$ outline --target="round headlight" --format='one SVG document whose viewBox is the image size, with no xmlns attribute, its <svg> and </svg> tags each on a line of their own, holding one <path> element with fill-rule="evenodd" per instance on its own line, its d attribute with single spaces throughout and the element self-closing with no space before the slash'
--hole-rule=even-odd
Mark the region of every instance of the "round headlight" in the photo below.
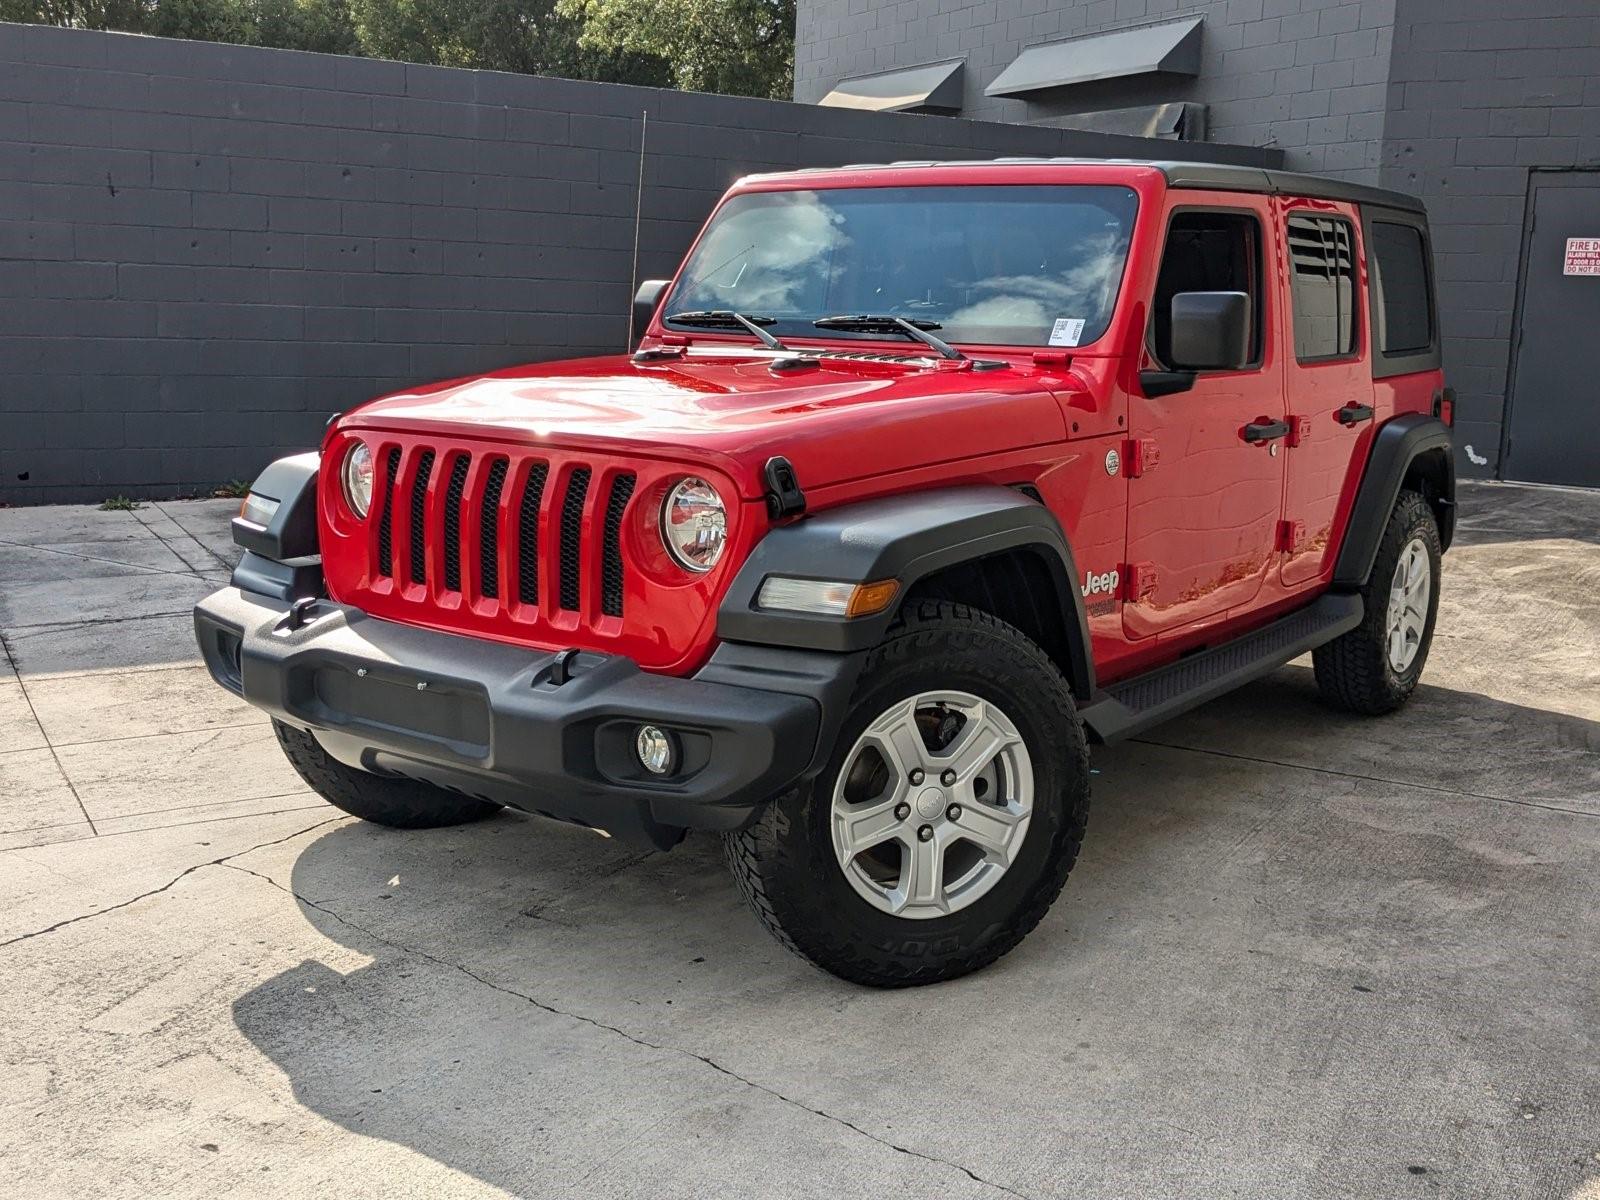
<svg viewBox="0 0 1600 1200">
<path fill-rule="evenodd" d="M 708 571 L 717 563 L 724 549 L 727 533 L 727 514 L 722 500 L 713 486 L 702 479 L 691 477 L 681 481 L 670 490 L 664 503 L 661 518 L 663 541 L 672 558 L 685 569 L 698 573 Z"/>
<path fill-rule="evenodd" d="M 369 510 L 373 487 L 373 457 L 370 449 L 363 441 L 354 443 L 345 458 L 342 470 L 342 479 L 345 498 L 358 518 L 365 518 Z"/>
</svg>

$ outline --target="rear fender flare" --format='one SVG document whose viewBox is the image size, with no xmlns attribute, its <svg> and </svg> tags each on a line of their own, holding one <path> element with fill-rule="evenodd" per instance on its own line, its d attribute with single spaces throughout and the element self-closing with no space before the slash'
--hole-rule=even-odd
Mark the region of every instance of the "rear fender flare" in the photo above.
<svg viewBox="0 0 1600 1200">
<path fill-rule="evenodd" d="M 1447 549 L 1452 539 L 1454 524 L 1455 482 L 1451 429 L 1435 416 L 1411 412 L 1388 420 L 1376 433 L 1334 569 L 1333 586 L 1359 590 L 1369 578 L 1389 518 L 1412 467 L 1425 460 L 1432 493 L 1429 497 L 1439 522 L 1441 542 Z"/>
<path fill-rule="evenodd" d="M 1018 491 L 1006 487 L 977 485 L 932 490 L 858 502 L 820 511 L 800 521 L 773 529 L 759 542 L 730 585 L 719 609 L 717 631 L 723 641 L 849 653 L 864 651 L 882 642 L 895 617 L 897 605 L 877 615 L 850 619 L 758 608 L 757 599 L 763 582 L 771 576 L 863 582 L 898 580 L 897 604 L 922 580 L 948 567 L 1019 549 L 1035 554 L 1049 574 L 1067 633 L 1067 661 L 1059 664 L 1081 702 L 1094 695 L 1095 681 L 1086 616 L 1071 548 L 1058 521 L 1045 506 Z"/>
</svg>

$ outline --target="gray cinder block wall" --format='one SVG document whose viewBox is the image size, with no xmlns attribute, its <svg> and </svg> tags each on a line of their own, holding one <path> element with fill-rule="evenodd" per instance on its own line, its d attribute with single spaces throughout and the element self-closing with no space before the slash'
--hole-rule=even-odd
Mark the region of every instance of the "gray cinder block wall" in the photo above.
<svg viewBox="0 0 1600 1200">
<path fill-rule="evenodd" d="M 1381 183 L 1423 196 L 1432 222 L 1447 372 L 1459 395 L 1457 437 L 1460 469 L 1474 475 L 1498 475 L 1515 336 L 1516 306 L 1531 177 L 1537 171 L 1600 170 L 1600 2 L 1591 0 L 1400 0 L 1389 79 Z M 1574 347 L 1574 370 L 1583 372 L 1582 347 Z"/>
<path fill-rule="evenodd" d="M 625 348 L 642 112 L 649 113 L 639 277 L 668 275 L 722 190 L 747 171 L 904 158 L 1015 155 L 1141 156 L 1173 150 L 1199 157 L 1214 149 L 925 116 L 849 113 L 803 105 L 33 26 L 0 27 L 0 502 L 95 501 L 112 494 L 171 495 L 250 477 L 274 456 L 317 442 L 328 415 L 388 389 L 533 360 Z M 1224 151 L 1237 161 L 1277 165 L 1276 151 Z"/>
<path fill-rule="evenodd" d="M 965 58 L 963 117 L 1023 123 L 1045 121 L 1059 115 L 1183 100 L 1208 104 L 1209 136 L 1213 142 L 1275 147 L 1314 154 L 1318 170 L 1372 183 L 1377 176 L 1396 0 L 910 0 L 894 4 L 863 4 L 861 0 L 799 0 L 797 17 L 795 97 L 815 103 L 841 79 L 919 63 Z M 1201 71 L 1196 79 L 1175 76 L 1114 79 L 1040 94 L 1030 99 L 985 96 L 984 88 L 1027 47 L 1040 43 L 1194 16 L 1204 16 Z"/>
</svg>

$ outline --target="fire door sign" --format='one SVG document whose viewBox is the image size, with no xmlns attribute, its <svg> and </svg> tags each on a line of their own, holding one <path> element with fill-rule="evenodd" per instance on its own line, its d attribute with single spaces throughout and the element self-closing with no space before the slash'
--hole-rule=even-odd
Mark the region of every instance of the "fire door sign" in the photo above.
<svg viewBox="0 0 1600 1200">
<path fill-rule="evenodd" d="M 1567 276 L 1600 276 L 1600 237 L 1576 237 L 1567 239 L 1564 259 L 1563 274 Z"/>
</svg>

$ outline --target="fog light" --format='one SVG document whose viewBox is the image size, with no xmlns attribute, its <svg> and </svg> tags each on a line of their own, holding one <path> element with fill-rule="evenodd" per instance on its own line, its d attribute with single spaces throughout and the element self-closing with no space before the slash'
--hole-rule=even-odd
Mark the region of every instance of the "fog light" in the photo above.
<svg viewBox="0 0 1600 1200">
<path fill-rule="evenodd" d="M 672 772 L 676 764 L 676 750 L 672 736 L 660 728 L 650 724 L 639 727 L 636 740 L 636 749 L 639 760 L 646 770 L 655 775 L 666 775 Z"/>
</svg>

